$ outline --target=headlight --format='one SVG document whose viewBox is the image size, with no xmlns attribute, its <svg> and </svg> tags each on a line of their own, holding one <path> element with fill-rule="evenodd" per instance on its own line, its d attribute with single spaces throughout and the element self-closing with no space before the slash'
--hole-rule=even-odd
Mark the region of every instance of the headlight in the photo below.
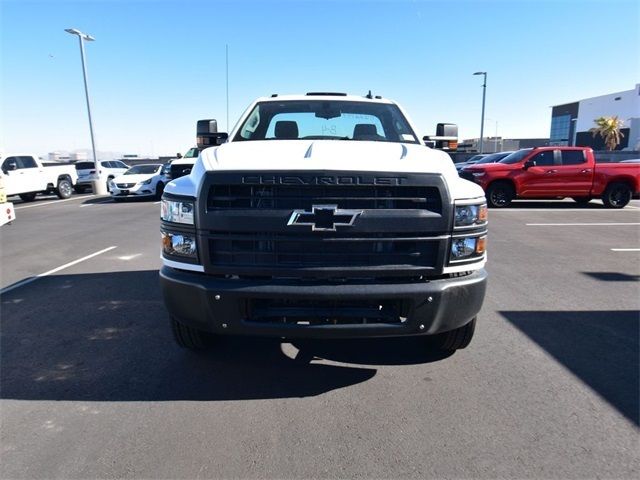
<svg viewBox="0 0 640 480">
<path fill-rule="evenodd" d="M 139 181 L 139 185 L 147 185 L 151 183 L 152 182 L 152 178 L 148 178 L 150 179 L 140 182 Z"/>
<path fill-rule="evenodd" d="M 486 249 L 486 236 L 481 237 L 452 238 L 450 260 L 463 260 L 470 259 L 474 257 L 481 257 L 484 253 Z"/>
<path fill-rule="evenodd" d="M 161 231 L 162 243 L 162 248 L 164 253 L 169 255 L 196 258 L 197 256 L 197 250 L 195 236 L 190 234 L 176 233 L 170 233 Z"/>
<path fill-rule="evenodd" d="M 455 227 L 464 227 L 485 224 L 487 221 L 487 207 L 485 203 L 481 205 L 464 205 L 455 207 Z"/>
<path fill-rule="evenodd" d="M 168 222 L 194 225 L 194 202 L 183 201 L 165 200 L 164 198 L 161 202 L 161 219 Z"/>
</svg>

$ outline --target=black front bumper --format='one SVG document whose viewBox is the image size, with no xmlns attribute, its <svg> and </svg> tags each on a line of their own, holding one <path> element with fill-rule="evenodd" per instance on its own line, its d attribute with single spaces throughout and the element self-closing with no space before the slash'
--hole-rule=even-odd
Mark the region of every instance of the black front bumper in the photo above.
<svg viewBox="0 0 640 480">
<path fill-rule="evenodd" d="M 336 284 L 289 280 L 250 280 L 224 279 L 202 274 L 165 267 L 160 270 L 160 281 L 165 304 L 170 314 L 182 323 L 204 331 L 223 334 L 241 334 L 284 337 L 337 338 L 434 334 L 455 329 L 464 325 L 476 316 L 481 308 L 486 289 L 487 272 L 483 269 L 462 277 L 407 283 L 356 283 Z M 407 307 L 402 322 L 331 323 L 309 324 L 294 321 L 268 322 L 254 319 L 248 306 L 255 302 L 285 301 L 302 301 L 312 305 L 315 301 L 322 304 L 330 300 L 355 303 L 376 301 L 385 302 L 400 301 Z"/>
</svg>

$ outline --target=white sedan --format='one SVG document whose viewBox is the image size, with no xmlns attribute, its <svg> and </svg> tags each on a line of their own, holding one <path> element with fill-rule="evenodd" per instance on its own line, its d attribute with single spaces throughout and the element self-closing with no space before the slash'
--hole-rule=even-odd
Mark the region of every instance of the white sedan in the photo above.
<svg viewBox="0 0 640 480">
<path fill-rule="evenodd" d="M 165 184 L 170 181 L 169 172 L 169 164 L 143 164 L 131 167 L 123 174 L 113 179 L 109 184 L 112 198 L 117 201 L 124 198 L 143 197 L 147 197 L 160 198 L 164 189 Z"/>
</svg>

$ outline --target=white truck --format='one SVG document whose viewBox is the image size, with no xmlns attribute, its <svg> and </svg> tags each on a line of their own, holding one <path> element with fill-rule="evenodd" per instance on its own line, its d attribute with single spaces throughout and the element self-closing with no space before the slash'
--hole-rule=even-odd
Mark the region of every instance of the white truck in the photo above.
<svg viewBox="0 0 640 480">
<path fill-rule="evenodd" d="M 172 179 L 175 179 L 190 173 L 193 166 L 199 155 L 199 149 L 196 147 L 192 147 L 182 156 L 178 156 L 177 158 L 172 160 L 170 164 L 170 175 Z"/>
<path fill-rule="evenodd" d="M 230 134 L 216 132 L 215 121 L 198 121 L 198 147 L 203 149 L 190 174 L 167 183 L 162 199 L 161 210 L 162 264 L 160 281 L 175 340 L 179 346 L 196 350 L 205 347 L 213 334 L 247 334 L 291 338 L 300 337 L 331 338 L 418 335 L 434 335 L 442 349 L 451 351 L 466 347 L 471 340 L 486 288 L 487 207 L 482 188 L 459 177 L 449 155 L 422 143 L 404 111 L 392 101 L 370 95 L 359 97 L 335 93 L 313 93 L 305 95 L 265 97 L 251 104 Z M 447 140 L 454 143 L 458 128 L 451 124 L 446 124 Z"/>
<path fill-rule="evenodd" d="M 36 155 L 26 154 L 16 154 L 1 157 L 1 168 L 4 175 L 5 192 L 7 196 L 19 195 L 22 200 L 26 202 L 33 201 L 38 193 L 54 193 L 61 199 L 67 198 L 71 196 L 78 177 L 74 165 L 61 165 L 45 166 Z"/>
</svg>

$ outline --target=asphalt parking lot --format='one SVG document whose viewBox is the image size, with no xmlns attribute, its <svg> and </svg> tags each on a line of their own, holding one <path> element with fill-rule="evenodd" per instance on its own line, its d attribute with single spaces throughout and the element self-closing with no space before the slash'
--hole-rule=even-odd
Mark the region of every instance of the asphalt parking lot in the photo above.
<svg viewBox="0 0 640 480">
<path fill-rule="evenodd" d="M 598 201 L 583 209 L 570 201 L 516 202 L 513 208 L 490 211 L 489 290 L 472 345 L 448 357 L 437 353 L 420 339 L 396 339 L 281 343 L 273 339 L 223 338 L 211 352 L 200 355 L 181 350 L 173 343 L 158 286 L 159 250 L 159 205 L 155 201 L 114 203 L 107 197 L 77 195 L 66 201 L 47 199 L 16 205 L 17 221 L 0 229 L 2 271 L 0 369 L 2 478 L 428 478 L 637 478 L 639 473 L 640 201 L 620 211 L 606 210 Z"/>
</svg>

